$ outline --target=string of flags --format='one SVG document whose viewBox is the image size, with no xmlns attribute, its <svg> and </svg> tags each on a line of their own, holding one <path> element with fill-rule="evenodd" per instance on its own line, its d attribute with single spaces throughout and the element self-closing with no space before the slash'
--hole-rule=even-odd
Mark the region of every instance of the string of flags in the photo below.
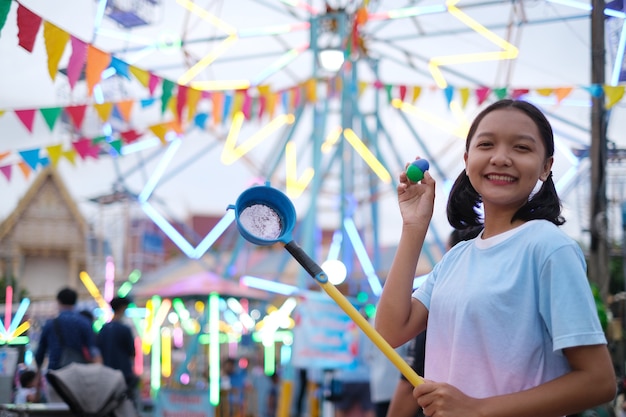
<svg viewBox="0 0 626 417">
<path fill-rule="evenodd" d="M 87 98 L 84 103 L 65 106 L 37 108 L 0 108 L 0 120 L 12 113 L 30 134 L 41 119 L 52 133 L 61 119 L 67 120 L 76 134 L 69 146 L 59 143 L 37 148 L 0 150 L 0 171 L 9 182 L 15 165 L 26 178 L 41 166 L 56 165 L 62 157 L 74 165 L 78 157 L 82 159 L 122 155 L 122 148 L 139 140 L 146 135 L 154 135 L 165 145 L 168 132 L 181 134 L 192 129 L 205 129 L 228 122 L 235 113 L 242 112 L 247 121 L 271 119 L 279 112 L 290 113 L 303 104 L 317 102 L 318 87 L 322 84 L 328 93 L 323 98 L 338 96 L 342 89 L 341 77 L 307 80 L 291 87 L 275 91 L 268 85 L 259 85 L 233 91 L 203 91 L 162 77 L 150 71 L 130 64 L 115 56 L 92 45 L 37 15 L 19 2 L 0 1 L 0 34 L 5 24 L 12 4 L 17 3 L 18 46 L 32 54 L 38 35 L 42 30 L 47 59 L 48 74 L 53 82 L 57 78 L 61 59 L 69 45 L 71 51 L 65 72 L 70 88 L 74 89 L 84 73 Z M 577 90 L 584 90 L 592 97 L 605 97 L 605 105 L 608 110 L 624 99 L 626 85 L 615 86 L 592 84 L 581 86 L 565 86 L 534 88 L 488 87 L 461 87 L 449 86 L 441 90 L 449 104 L 457 99 L 463 108 L 472 100 L 478 105 L 493 97 L 499 99 L 507 97 L 517 98 L 530 93 L 552 98 L 559 104 Z M 146 90 L 148 98 L 122 100 L 114 102 L 97 102 L 93 98 L 94 89 L 102 80 L 102 72 L 112 68 L 117 75 L 131 81 L 136 79 Z M 440 90 L 436 87 L 404 84 L 387 84 L 378 80 L 373 82 L 357 81 L 357 93 L 360 98 L 368 88 L 385 93 L 388 103 L 395 99 L 417 103 L 424 90 Z M 109 134 L 92 136 L 84 134 L 87 112 L 95 113 L 97 120 L 103 124 L 115 119 L 126 127 Z M 137 108 L 145 109 L 160 104 L 159 122 L 145 126 L 133 126 L 137 119 L 133 115 Z M 13 162 L 2 165 L 3 160 Z"/>
</svg>

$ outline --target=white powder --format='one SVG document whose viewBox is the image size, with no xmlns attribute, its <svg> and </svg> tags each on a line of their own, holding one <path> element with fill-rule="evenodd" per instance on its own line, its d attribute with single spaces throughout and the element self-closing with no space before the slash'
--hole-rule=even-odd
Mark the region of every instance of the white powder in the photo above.
<svg viewBox="0 0 626 417">
<path fill-rule="evenodd" d="M 254 204 L 244 209 L 239 216 L 239 222 L 250 234 L 258 238 L 269 240 L 275 240 L 280 236 L 282 229 L 280 218 L 276 212 L 268 206 L 260 204 Z"/>
</svg>

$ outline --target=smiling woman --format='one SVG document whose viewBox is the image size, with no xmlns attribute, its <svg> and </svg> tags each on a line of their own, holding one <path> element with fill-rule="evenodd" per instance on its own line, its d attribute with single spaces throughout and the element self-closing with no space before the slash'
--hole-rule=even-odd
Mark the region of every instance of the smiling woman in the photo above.
<svg viewBox="0 0 626 417">
<path fill-rule="evenodd" d="M 463 413 L 479 415 L 558 416 L 574 413 L 611 401 L 615 393 L 615 375 L 604 332 L 599 319 L 587 277 L 585 259 L 579 244 L 557 228 L 564 222 L 559 199 L 551 175 L 554 150 L 554 140 L 550 123 L 538 108 L 525 101 L 501 100 L 486 107 L 473 121 L 466 140 L 465 169 L 459 174 L 448 199 L 448 220 L 454 228 L 464 230 L 477 226 L 484 227 L 479 237 L 457 244 L 437 263 L 422 285 L 411 294 L 415 270 L 433 212 L 435 196 L 435 181 L 428 172 L 420 183 L 412 183 L 401 173 L 397 191 L 403 226 L 399 245 L 378 305 L 376 328 L 394 346 L 401 345 L 426 329 L 424 383 L 415 387 L 414 396 L 425 415 L 459 415 Z M 485 214 L 480 218 L 475 209 L 482 202 Z M 538 181 L 542 182 L 541 189 L 531 195 Z M 593 381 L 594 388 L 589 390 L 588 381 Z"/>
</svg>

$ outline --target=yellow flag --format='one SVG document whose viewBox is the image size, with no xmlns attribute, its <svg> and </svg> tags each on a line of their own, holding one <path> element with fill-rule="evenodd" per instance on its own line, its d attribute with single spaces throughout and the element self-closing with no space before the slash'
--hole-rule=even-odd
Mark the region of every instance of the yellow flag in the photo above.
<svg viewBox="0 0 626 417">
<path fill-rule="evenodd" d="M 66 46 L 70 39 L 70 34 L 49 22 L 44 20 L 43 25 L 43 33 L 48 59 L 48 69 L 50 77 L 54 81 L 57 73 L 59 62 L 64 52 Z"/>
<path fill-rule="evenodd" d="M 606 109 L 610 109 L 622 99 L 624 95 L 626 86 L 623 85 L 619 86 L 611 86 L 605 85 L 604 90 L 606 97 Z"/>
</svg>

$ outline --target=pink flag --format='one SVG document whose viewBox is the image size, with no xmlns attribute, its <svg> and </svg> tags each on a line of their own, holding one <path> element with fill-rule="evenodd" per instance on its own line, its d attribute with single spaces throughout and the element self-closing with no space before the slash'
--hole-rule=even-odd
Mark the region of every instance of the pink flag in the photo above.
<svg viewBox="0 0 626 417">
<path fill-rule="evenodd" d="M 20 120 L 30 133 L 32 133 L 33 126 L 34 122 L 34 118 L 36 110 L 34 109 L 27 109 L 25 110 L 15 110 L 15 113 Z"/>
<path fill-rule="evenodd" d="M 81 40 L 72 36 L 71 37 L 72 52 L 68 63 L 67 70 L 67 74 L 70 85 L 73 90 L 76 82 L 80 77 L 84 67 L 86 59 L 87 51 L 87 44 Z"/>
<path fill-rule="evenodd" d="M 0 166 L 0 171 L 9 182 L 11 179 L 12 167 L 11 165 L 8 165 L 4 166 Z"/>
</svg>

